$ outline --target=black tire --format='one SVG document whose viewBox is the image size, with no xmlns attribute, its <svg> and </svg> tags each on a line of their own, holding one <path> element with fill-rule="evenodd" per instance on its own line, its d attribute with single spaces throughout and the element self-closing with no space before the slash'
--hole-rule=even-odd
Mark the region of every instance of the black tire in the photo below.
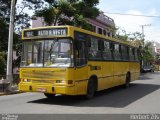
<svg viewBox="0 0 160 120">
<path fill-rule="evenodd" d="M 152 70 L 151 68 L 151 72 L 154 72 L 153 68 Z"/>
<path fill-rule="evenodd" d="M 51 99 L 55 97 L 55 94 L 44 93 L 44 94 L 47 98 Z"/>
<path fill-rule="evenodd" d="M 130 75 L 131 74 L 127 73 L 125 83 L 124 88 L 129 88 L 130 84 L 130 79 L 131 81 Z"/>
<path fill-rule="evenodd" d="M 96 84 L 94 80 L 90 80 L 88 81 L 87 90 L 87 94 L 85 96 L 86 99 L 90 99 L 93 98 L 96 90 Z"/>
</svg>

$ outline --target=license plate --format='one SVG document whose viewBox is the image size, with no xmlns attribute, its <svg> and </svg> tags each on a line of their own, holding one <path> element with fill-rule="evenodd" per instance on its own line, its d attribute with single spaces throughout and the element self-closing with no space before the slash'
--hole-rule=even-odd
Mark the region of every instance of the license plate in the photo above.
<svg viewBox="0 0 160 120">
<path fill-rule="evenodd" d="M 46 92 L 46 88 L 37 88 L 37 91 L 40 92 Z"/>
</svg>

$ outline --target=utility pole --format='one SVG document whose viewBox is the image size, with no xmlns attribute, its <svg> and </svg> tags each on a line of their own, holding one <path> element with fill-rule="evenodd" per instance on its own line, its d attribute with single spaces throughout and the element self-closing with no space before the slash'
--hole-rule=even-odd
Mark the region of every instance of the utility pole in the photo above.
<svg viewBox="0 0 160 120">
<path fill-rule="evenodd" d="M 12 61 L 13 57 L 12 59 L 13 54 L 12 56 L 13 52 L 13 38 L 14 24 L 15 9 L 15 0 L 11 0 L 11 4 L 10 17 L 9 32 L 8 44 L 8 48 L 7 63 L 7 79 L 9 80 L 13 80 L 12 73 Z"/>
<path fill-rule="evenodd" d="M 143 24 L 145 25 L 140 25 L 140 26 L 142 29 L 142 50 L 145 46 L 145 40 L 144 27 L 149 26 L 151 26 L 151 24 Z M 144 62 L 145 62 L 142 58 L 140 61 L 141 70 L 143 70 L 144 66 Z M 141 55 L 143 56 L 143 52 Z"/>
<path fill-rule="evenodd" d="M 145 25 L 140 25 L 141 29 L 142 27 L 142 31 L 143 43 L 143 48 L 144 46 L 145 35 L 144 32 L 144 27 L 149 26 L 151 26 L 151 24 L 143 24 Z"/>
</svg>

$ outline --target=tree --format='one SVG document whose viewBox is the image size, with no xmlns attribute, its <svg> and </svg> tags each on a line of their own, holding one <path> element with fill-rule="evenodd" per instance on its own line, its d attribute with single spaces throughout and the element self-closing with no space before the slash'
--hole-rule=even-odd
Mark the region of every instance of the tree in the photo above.
<svg viewBox="0 0 160 120">
<path fill-rule="evenodd" d="M 0 29 L 1 27 L 0 32 L 0 51 L 4 51 L 6 52 L 8 48 L 8 40 L 9 26 L 10 12 L 11 0 L 0 0 L 1 7 L 0 8 Z M 15 18 L 15 25 L 14 40 L 13 42 L 14 46 L 18 43 L 16 42 L 19 42 L 20 34 L 21 29 L 29 26 L 29 22 L 30 18 L 24 11 L 24 8 L 29 7 L 24 3 L 23 2 L 22 6 L 17 6 L 16 10 L 15 8 L 16 13 Z M 16 49 L 16 47 L 15 46 L 14 48 L 15 51 Z M 17 0 L 14 2 L 17 3 Z"/>
<path fill-rule="evenodd" d="M 147 61 L 152 62 L 154 61 L 154 57 L 152 53 L 153 49 L 153 43 L 151 42 L 146 41 L 143 49 L 144 55 L 143 53 L 143 58 L 142 59 Z"/>
<path fill-rule="evenodd" d="M 84 0 L 49 0 L 44 0 L 48 5 L 48 6 L 43 8 L 43 9 L 35 11 L 35 15 L 39 17 L 43 17 L 45 22 L 48 24 L 46 25 L 68 25 L 81 26 L 82 28 L 89 29 L 89 26 L 86 21 L 86 18 L 95 18 L 99 15 L 99 11 L 95 6 L 100 2 L 97 0 L 88 0 L 90 1 Z"/>
<path fill-rule="evenodd" d="M 6 71 L 5 72 L 6 64 L 6 60 L 5 62 L 6 54 L 2 52 L 0 52 L 0 75 L 4 75 Z"/>
<path fill-rule="evenodd" d="M 8 26 L 3 18 L 0 18 L 0 29 L 1 27 L 0 32 L 0 51 L 7 51 L 8 39 Z"/>
<path fill-rule="evenodd" d="M 0 0 L 1 7 L 0 8 L 0 18 L 3 18 L 4 20 L 9 22 L 10 9 L 11 1 L 12 0 Z"/>
<path fill-rule="evenodd" d="M 29 27 L 30 23 L 29 25 L 30 18 L 28 14 L 24 12 L 24 9 L 29 6 L 27 5 L 26 4 L 22 2 L 22 3 L 21 5 L 17 5 L 17 7 L 15 9 L 15 28 L 16 32 L 20 33 L 21 29 L 23 29 L 25 27 Z M 10 10 L 11 4 L 11 0 L 0 0 L 1 7 L 0 8 L 0 18 L 4 20 L 6 24 L 9 24 L 10 16 Z M 17 2 L 17 0 L 15 0 L 15 5 Z"/>
<path fill-rule="evenodd" d="M 1 7 L 0 8 L 0 29 L 1 27 L 0 32 L 0 52 L 3 52 L 3 54 L 7 54 L 8 46 L 8 38 L 9 28 L 8 30 L 9 26 L 9 20 L 10 12 L 11 0 L 0 0 Z M 23 6 L 19 7 L 19 9 L 20 12 L 18 12 L 18 8 L 16 9 L 15 26 L 16 26 L 15 29 L 16 32 L 14 32 L 13 39 L 14 39 L 13 42 L 13 47 L 14 51 L 19 51 L 20 49 L 21 48 L 16 46 L 19 46 L 16 44 L 20 44 L 20 31 L 19 33 L 20 29 L 18 28 L 26 27 L 30 24 L 28 24 L 29 18 L 27 14 L 24 14 L 23 9 L 26 6 Z M 2 69 L 1 74 L 4 74 L 5 69 L 6 65 L 6 60 L 7 58 L 3 55 L 0 56 L 1 61 L 0 61 L 2 64 L 1 65 L 1 69 L 0 67 L 1 71 Z M 19 55 L 18 60 L 17 60 L 13 62 L 14 65 L 18 65 L 20 63 L 19 58 L 20 60 L 20 56 Z M 5 61 L 5 64 L 2 63 L 4 63 Z"/>
<path fill-rule="evenodd" d="M 1 27 L 0 32 L 0 51 L 4 51 L 7 52 L 8 48 L 8 30 L 9 32 L 8 28 L 9 26 L 8 25 L 3 18 L 0 18 L 0 29 Z M 16 45 L 19 41 L 20 38 L 19 37 L 21 36 L 15 33 L 14 34 L 14 39 L 13 37 L 14 41 L 13 42 L 14 46 L 16 46 Z M 16 48 L 17 47 L 13 47 L 14 50 L 16 50 Z"/>
<path fill-rule="evenodd" d="M 129 39 L 131 43 L 132 44 L 136 46 L 141 46 L 141 51 L 142 55 L 140 57 L 141 60 L 144 61 L 153 62 L 154 60 L 154 56 L 152 52 L 153 50 L 153 43 L 148 41 L 145 41 L 144 38 L 143 34 L 138 32 L 133 32 L 135 33 L 130 34 Z"/>
<path fill-rule="evenodd" d="M 155 59 L 155 63 L 158 65 L 160 65 L 160 54 L 157 54 Z"/>
<path fill-rule="evenodd" d="M 154 60 L 154 56 L 152 52 L 153 50 L 153 44 L 154 43 L 150 42 L 144 40 L 144 36 L 143 34 L 139 32 L 128 33 L 124 30 L 119 28 L 117 30 L 116 28 L 116 33 L 115 38 L 116 38 L 123 41 L 128 42 L 133 45 L 139 47 L 139 57 L 141 65 L 141 69 L 143 67 L 142 63 L 146 62 L 147 64 L 147 62 L 152 63 Z"/>
<path fill-rule="evenodd" d="M 115 38 L 119 40 L 126 41 L 127 42 L 129 38 L 129 34 L 127 34 L 126 30 L 119 28 L 115 28 L 115 33 L 114 31 L 115 35 Z"/>
<path fill-rule="evenodd" d="M 131 33 L 129 37 L 129 41 L 130 40 L 132 45 L 139 46 L 144 46 L 144 38 L 142 33 L 138 32 L 133 32 L 135 33 Z"/>
</svg>

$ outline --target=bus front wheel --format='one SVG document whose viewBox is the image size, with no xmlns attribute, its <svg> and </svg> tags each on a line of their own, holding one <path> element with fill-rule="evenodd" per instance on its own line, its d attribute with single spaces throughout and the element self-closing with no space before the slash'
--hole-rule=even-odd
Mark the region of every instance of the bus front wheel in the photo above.
<svg viewBox="0 0 160 120">
<path fill-rule="evenodd" d="M 88 82 L 87 89 L 87 93 L 85 97 L 87 98 L 85 99 L 89 99 L 93 98 L 95 92 L 95 88 L 96 84 L 94 80 L 89 80 Z"/>
</svg>

